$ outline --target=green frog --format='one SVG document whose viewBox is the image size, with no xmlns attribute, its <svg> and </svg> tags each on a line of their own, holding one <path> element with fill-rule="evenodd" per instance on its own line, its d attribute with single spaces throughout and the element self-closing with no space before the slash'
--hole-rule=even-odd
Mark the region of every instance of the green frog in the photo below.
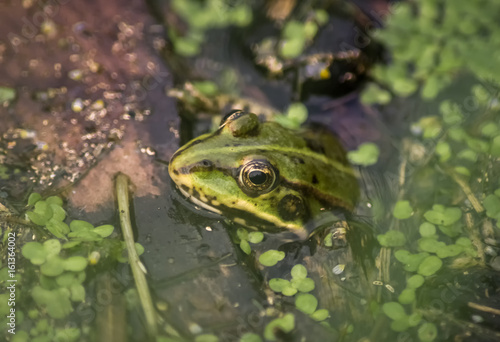
<svg viewBox="0 0 500 342">
<path fill-rule="evenodd" d="M 268 231 L 277 230 L 289 230 L 304 238 L 308 236 L 316 218 L 324 211 L 334 209 L 351 212 L 359 195 L 358 183 L 353 170 L 348 163 L 345 152 L 338 141 L 329 133 L 309 130 L 297 131 L 286 128 L 275 122 L 260 122 L 256 114 L 237 110 L 228 114 L 222 121 L 218 130 L 201 136 L 192 140 L 182 147 L 173 155 L 169 164 L 169 174 L 183 195 L 202 208 L 221 214 L 237 224 Z"/>
</svg>

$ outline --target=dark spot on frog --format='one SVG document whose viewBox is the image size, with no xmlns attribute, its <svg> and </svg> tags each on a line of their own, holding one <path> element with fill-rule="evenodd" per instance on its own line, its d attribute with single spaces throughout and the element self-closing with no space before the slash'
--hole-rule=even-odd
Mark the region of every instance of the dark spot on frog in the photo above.
<svg viewBox="0 0 500 342">
<path fill-rule="evenodd" d="M 182 190 L 188 193 L 189 191 L 189 187 L 183 184 L 181 184 L 180 187 Z"/>
<path fill-rule="evenodd" d="M 321 154 L 325 154 L 325 149 L 323 145 L 318 141 L 316 141 L 312 139 L 307 139 L 306 137 L 305 141 L 308 148 L 313 151 Z"/>
<path fill-rule="evenodd" d="M 292 221 L 298 219 L 305 219 L 307 212 L 306 208 L 303 201 L 300 197 L 290 194 L 285 196 L 279 201 L 278 206 L 278 212 L 281 218 L 285 221 Z"/>
<path fill-rule="evenodd" d="M 313 174 L 312 179 L 312 184 L 318 184 L 319 182 L 316 175 L 317 174 Z"/>
<path fill-rule="evenodd" d="M 213 166 L 213 164 L 210 160 L 204 159 L 206 160 L 203 160 L 199 163 L 204 167 L 209 168 Z"/>
<path fill-rule="evenodd" d="M 176 169 L 172 169 L 174 170 L 172 171 L 174 175 L 179 175 L 179 173 Z"/>
<path fill-rule="evenodd" d="M 305 162 L 302 158 L 298 157 L 293 157 L 292 160 L 295 164 L 305 164 Z"/>
</svg>

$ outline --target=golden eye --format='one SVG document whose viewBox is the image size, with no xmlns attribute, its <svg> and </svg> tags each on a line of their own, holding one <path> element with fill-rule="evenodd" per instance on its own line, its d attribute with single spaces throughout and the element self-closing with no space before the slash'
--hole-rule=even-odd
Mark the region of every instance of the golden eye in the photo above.
<svg viewBox="0 0 500 342">
<path fill-rule="evenodd" d="M 245 193 L 251 196 L 257 196 L 268 192 L 275 188 L 278 177 L 278 171 L 266 160 L 253 160 L 242 166 L 239 173 L 239 186 Z"/>
</svg>

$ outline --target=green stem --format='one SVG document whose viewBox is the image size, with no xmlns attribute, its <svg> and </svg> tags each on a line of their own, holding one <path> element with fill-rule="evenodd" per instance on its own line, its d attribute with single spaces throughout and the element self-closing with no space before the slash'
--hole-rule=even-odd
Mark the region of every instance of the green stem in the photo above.
<svg viewBox="0 0 500 342">
<path fill-rule="evenodd" d="M 147 328 L 148 334 L 152 337 L 156 337 L 157 333 L 157 321 L 155 308 L 154 308 L 145 275 L 143 271 L 144 267 L 141 262 L 136 252 L 132 228 L 130 219 L 129 204 L 128 182 L 128 178 L 125 174 L 119 173 L 116 177 L 115 183 L 121 227 L 123 236 L 125 241 L 128 254 L 129 263 L 131 267 L 136 286 L 146 319 Z"/>
</svg>

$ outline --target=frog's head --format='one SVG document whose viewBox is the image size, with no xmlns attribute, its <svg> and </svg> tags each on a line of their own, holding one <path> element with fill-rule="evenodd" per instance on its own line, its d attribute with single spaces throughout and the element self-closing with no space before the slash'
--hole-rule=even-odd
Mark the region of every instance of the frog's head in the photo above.
<svg viewBox="0 0 500 342">
<path fill-rule="evenodd" d="M 353 205 L 351 198 L 344 200 L 338 194 L 326 193 L 319 182 L 326 182 L 323 176 L 324 170 L 314 170 L 315 165 L 307 165 L 307 160 L 313 158 L 306 141 L 294 132 L 276 123 L 260 123 L 256 115 L 239 111 L 234 111 L 224 118 L 217 132 L 203 135 L 189 142 L 174 154 L 169 165 L 169 174 L 183 195 L 203 208 L 223 215 L 239 224 L 264 228 L 284 228 L 299 232 L 303 231 L 305 222 L 327 202 L 348 209 Z M 335 166 L 353 175 L 351 169 L 334 161 Z"/>
</svg>

